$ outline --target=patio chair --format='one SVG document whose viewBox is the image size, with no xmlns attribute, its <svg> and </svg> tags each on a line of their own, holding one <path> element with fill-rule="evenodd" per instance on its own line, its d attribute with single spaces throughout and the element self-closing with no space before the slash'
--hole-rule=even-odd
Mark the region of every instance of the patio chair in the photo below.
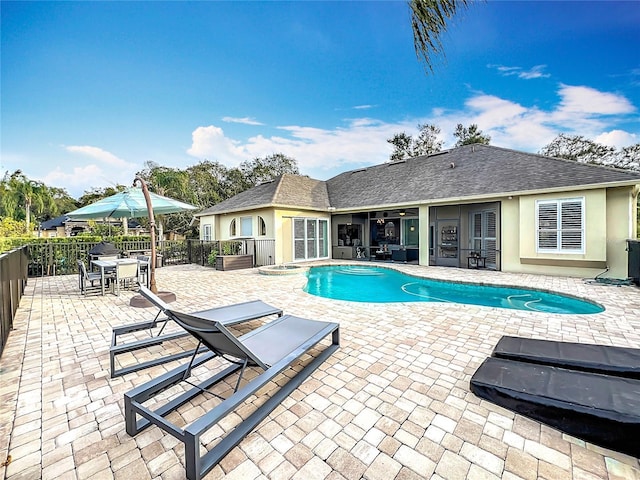
<svg viewBox="0 0 640 480">
<path fill-rule="evenodd" d="M 88 272 L 84 262 L 81 260 L 77 260 L 78 270 L 78 281 L 81 294 L 86 295 L 93 293 L 98 294 L 102 292 L 102 277 L 100 273 L 92 272 Z M 105 276 L 105 282 L 109 281 L 113 278 L 110 276 Z"/>
<path fill-rule="evenodd" d="M 123 375 L 193 355 L 194 350 L 181 351 L 172 355 L 167 355 L 116 370 L 116 356 L 156 345 L 190 335 L 184 330 L 163 334 L 168 322 L 174 320 L 166 315 L 170 307 L 148 288 L 141 286 L 138 292 L 153 305 L 158 308 L 158 312 L 153 320 L 113 328 L 110 352 L 110 364 L 111 378 Z M 273 315 L 282 316 L 284 311 L 259 300 L 249 301 L 190 313 L 202 319 L 217 321 L 224 325 L 232 325 Z M 119 344 L 119 336 L 139 332 L 148 329 L 148 338 Z"/>
<path fill-rule="evenodd" d="M 151 257 L 147 255 L 137 255 L 137 259 L 139 262 L 139 270 L 140 278 L 148 288 L 149 286 L 149 279 L 150 259 Z"/>
<path fill-rule="evenodd" d="M 168 315 L 199 341 L 209 351 L 198 356 L 195 352 L 190 362 L 175 369 L 124 394 L 126 432 L 133 437 L 153 423 L 185 444 L 186 477 L 190 480 L 199 480 L 208 472 L 237 445 L 339 347 L 339 327 L 337 323 L 315 321 L 289 315 L 283 316 L 240 337 L 236 337 L 220 322 L 207 320 L 168 309 Z M 210 450 L 201 455 L 201 436 L 216 425 L 269 382 L 283 386 L 270 391 L 270 396 L 263 403 L 259 397 L 258 408 L 249 415 L 242 413 L 242 421 Z M 205 391 L 222 400 L 184 428 L 173 423 L 168 418 L 181 418 L 171 413 Z M 192 387 L 153 410 L 143 404 L 165 390 L 184 381 Z M 192 369 L 214 358 L 221 360 L 211 371 L 216 372 L 198 384 L 188 382 Z M 209 390 L 237 373 L 235 389 L 225 398 Z M 331 334 L 331 343 L 303 363 L 299 362 L 315 346 Z M 243 385 L 243 375 L 246 369 L 253 366 L 261 372 Z M 286 376 L 279 375 L 287 368 Z"/>
<path fill-rule="evenodd" d="M 139 264 L 137 260 L 132 260 L 127 262 L 121 261 L 116 264 L 115 271 L 115 282 L 113 283 L 114 293 L 119 296 L 120 288 L 128 289 L 139 286 Z"/>
</svg>

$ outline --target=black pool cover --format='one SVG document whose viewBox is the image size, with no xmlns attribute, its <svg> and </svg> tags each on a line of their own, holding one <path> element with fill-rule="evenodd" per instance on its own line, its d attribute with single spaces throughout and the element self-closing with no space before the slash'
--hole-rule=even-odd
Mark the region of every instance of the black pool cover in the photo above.
<svg viewBox="0 0 640 480">
<path fill-rule="evenodd" d="M 589 361 L 588 354 L 592 349 L 580 349 L 577 344 L 556 343 L 555 347 L 547 343 L 523 342 L 519 348 L 528 361 L 520 361 L 514 357 L 504 358 L 496 357 L 514 346 L 518 347 L 519 341 L 510 346 L 511 339 L 497 344 L 493 357 L 487 358 L 471 378 L 470 387 L 472 392 L 482 398 L 594 444 L 640 458 L 640 379 L 620 376 L 620 372 L 628 370 L 635 365 L 625 365 L 638 353 L 632 349 L 620 349 L 604 346 L 606 355 L 596 349 L 593 362 Z M 609 368 L 617 374 L 611 375 L 578 370 L 586 365 L 588 371 L 595 365 L 601 370 Z M 557 367 L 566 353 L 570 368 Z M 543 365 L 544 353 L 549 353 L 551 365 Z M 619 359 L 622 365 L 612 364 Z M 541 363 L 530 363 L 532 358 Z M 638 372 L 631 369 L 632 376 Z"/>
<path fill-rule="evenodd" d="M 556 366 L 573 369 L 640 379 L 640 349 L 588 344 L 532 339 L 508 336 L 503 336 L 497 344 L 492 355 L 496 357 Z"/>
</svg>

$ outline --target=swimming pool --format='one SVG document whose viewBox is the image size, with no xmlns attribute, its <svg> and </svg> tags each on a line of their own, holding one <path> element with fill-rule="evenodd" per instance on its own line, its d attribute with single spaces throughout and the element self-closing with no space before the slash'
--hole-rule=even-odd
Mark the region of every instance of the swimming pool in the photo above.
<svg viewBox="0 0 640 480">
<path fill-rule="evenodd" d="M 561 314 L 592 314 L 604 311 L 603 307 L 595 303 L 560 294 L 550 293 L 536 290 L 442 281 L 411 276 L 392 269 L 364 266 L 323 266 L 311 268 L 307 273 L 308 282 L 304 289 L 307 293 L 328 298 L 359 302 L 391 303 L 396 302 L 449 302 Z"/>
</svg>

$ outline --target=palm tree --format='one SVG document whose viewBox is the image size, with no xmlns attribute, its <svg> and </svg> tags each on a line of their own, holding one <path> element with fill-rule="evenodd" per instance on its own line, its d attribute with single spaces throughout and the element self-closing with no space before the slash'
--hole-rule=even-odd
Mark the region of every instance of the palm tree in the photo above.
<svg viewBox="0 0 640 480">
<path fill-rule="evenodd" d="M 43 183 L 34 181 L 29 179 L 23 174 L 21 170 L 16 170 L 10 177 L 8 181 L 8 190 L 13 199 L 15 206 L 22 206 L 24 209 L 25 220 L 27 231 L 31 231 L 30 225 L 32 212 L 37 214 L 42 212 L 46 209 L 55 214 L 56 210 L 56 206 L 48 188 Z M 10 202 L 6 202 L 5 207 L 6 209 Z M 14 218 L 17 213 L 14 212 Z"/>
<path fill-rule="evenodd" d="M 428 72 L 433 72 L 433 56 L 444 55 L 441 37 L 447 28 L 447 22 L 456 15 L 457 11 L 461 8 L 466 8 L 471 0 L 410 0 L 409 5 L 411 12 L 411 21 L 414 38 L 414 48 L 419 59 L 423 62 L 425 67 Z"/>
</svg>

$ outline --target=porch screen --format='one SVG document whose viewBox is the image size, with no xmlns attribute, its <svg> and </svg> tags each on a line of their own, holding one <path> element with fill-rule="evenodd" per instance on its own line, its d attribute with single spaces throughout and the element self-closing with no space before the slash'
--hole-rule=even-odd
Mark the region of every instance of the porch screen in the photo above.
<svg viewBox="0 0 640 480">
<path fill-rule="evenodd" d="M 536 201 L 537 241 L 537 251 L 545 253 L 584 253 L 584 198 L 576 198 L 572 199 Z"/>
</svg>

